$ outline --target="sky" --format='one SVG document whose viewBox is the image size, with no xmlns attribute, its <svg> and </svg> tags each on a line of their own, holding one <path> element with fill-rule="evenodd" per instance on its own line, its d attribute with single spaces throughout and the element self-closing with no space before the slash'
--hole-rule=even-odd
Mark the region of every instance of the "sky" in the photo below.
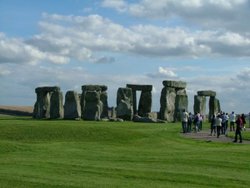
<svg viewBox="0 0 250 188">
<path fill-rule="evenodd" d="M 140 84 L 153 85 L 153 104 L 152 111 L 159 111 L 160 105 L 160 95 L 163 87 L 162 80 L 168 80 L 183 81 L 187 82 L 187 91 L 189 102 L 189 111 L 193 112 L 193 99 L 199 90 L 215 90 L 220 101 L 222 110 L 226 112 L 249 113 L 250 109 L 248 102 L 250 98 L 250 26 L 249 22 L 250 14 L 250 0 L 159 0 L 155 1 L 147 0 L 47 0 L 40 1 L 28 0 L 0 0 L 0 105 L 22 105 L 33 106 L 36 100 L 35 88 L 42 86 L 59 86 L 64 94 L 69 90 L 74 90 L 81 93 L 81 86 L 88 84 L 108 85 L 108 98 L 109 106 L 116 106 L 116 97 L 118 88 L 124 87 L 128 84 Z"/>
</svg>

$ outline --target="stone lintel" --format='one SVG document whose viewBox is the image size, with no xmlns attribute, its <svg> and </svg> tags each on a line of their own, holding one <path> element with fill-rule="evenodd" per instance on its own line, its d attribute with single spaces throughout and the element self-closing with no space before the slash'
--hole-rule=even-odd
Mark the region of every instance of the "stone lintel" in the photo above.
<svg viewBox="0 0 250 188">
<path fill-rule="evenodd" d="M 132 89 L 134 92 L 134 90 L 141 91 L 152 91 L 153 86 L 151 85 L 146 85 L 132 84 L 127 84 L 127 87 Z"/>
<path fill-rule="evenodd" d="M 211 90 L 205 90 L 201 91 L 197 91 L 198 96 L 206 96 L 215 97 L 216 96 L 216 92 Z"/>
<path fill-rule="evenodd" d="M 99 91 L 104 92 L 102 91 L 107 91 L 108 87 L 104 85 L 83 85 L 82 87 L 82 91 Z"/>
<path fill-rule="evenodd" d="M 56 86 L 50 87 L 52 86 L 46 86 L 42 87 L 37 87 L 35 90 L 36 93 L 41 93 L 41 92 L 45 93 L 50 92 L 57 92 L 55 91 L 59 92 L 60 91 L 60 87 Z"/>
<path fill-rule="evenodd" d="M 166 87 L 172 87 L 178 89 L 185 89 L 187 84 L 186 82 L 180 81 L 166 80 L 165 80 L 161 83 Z"/>
</svg>

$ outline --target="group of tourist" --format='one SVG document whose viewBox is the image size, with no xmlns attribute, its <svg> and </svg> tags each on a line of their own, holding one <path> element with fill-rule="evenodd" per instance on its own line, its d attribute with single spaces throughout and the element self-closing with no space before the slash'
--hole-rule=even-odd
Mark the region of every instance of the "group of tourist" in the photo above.
<svg viewBox="0 0 250 188">
<path fill-rule="evenodd" d="M 227 135 L 228 128 L 228 124 L 230 125 L 229 130 L 231 131 L 235 131 L 235 137 L 234 142 L 237 142 L 239 136 L 240 143 L 242 143 L 242 138 L 241 131 L 246 129 L 245 125 L 246 123 L 245 114 L 237 115 L 233 112 L 230 114 L 223 112 L 221 112 L 216 115 L 213 115 L 210 120 L 211 130 L 210 135 L 213 136 L 211 135 L 217 136 L 218 139 L 221 134 L 223 135 Z M 197 112 L 197 113 L 193 115 L 194 114 L 189 113 L 185 110 L 183 110 L 182 115 L 182 129 L 183 133 L 185 133 L 192 132 L 192 124 L 193 126 L 193 131 L 197 132 L 202 130 L 202 123 L 204 119 L 203 115 Z"/>
<path fill-rule="evenodd" d="M 193 130 L 196 132 L 200 131 L 201 129 L 202 131 L 202 124 L 204 117 L 200 113 L 196 113 L 194 116 L 191 112 L 189 113 L 185 110 L 183 110 L 182 115 L 182 129 L 183 133 L 184 133 L 192 132 L 192 124 L 193 126 Z"/>
</svg>

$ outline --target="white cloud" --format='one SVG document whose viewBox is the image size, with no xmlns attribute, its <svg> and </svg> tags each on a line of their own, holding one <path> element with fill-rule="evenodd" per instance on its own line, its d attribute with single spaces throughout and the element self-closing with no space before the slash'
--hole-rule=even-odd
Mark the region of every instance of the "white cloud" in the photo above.
<svg viewBox="0 0 250 188">
<path fill-rule="evenodd" d="M 102 2 L 102 6 L 104 7 L 113 8 L 121 12 L 125 11 L 127 8 L 127 3 L 123 0 L 105 0 Z"/>
<path fill-rule="evenodd" d="M 159 70 L 158 70 L 160 74 L 168 77 L 177 77 L 176 73 L 175 73 L 171 70 L 168 68 L 159 67 Z"/>
<path fill-rule="evenodd" d="M 183 23 L 188 24 L 193 24 L 197 27 L 202 27 L 207 29 L 214 28 L 229 29 L 233 31 L 249 31 L 250 26 L 249 25 L 246 18 L 250 16 L 250 13 L 248 9 L 249 5 L 249 0 L 177 0 L 158 0 L 153 2 L 150 0 L 140 0 L 142 1 L 127 3 L 127 10 L 126 12 L 134 16 L 151 19 L 153 18 L 156 19 L 170 20 L 176 18 L 181 19 Z M 113 8 L 119 11 L 119 8 L 113 6 Z"/>
<path fill-rule="evenodd" d="M 7 69 L 4 67 L 0 66 L 0 78 L 2 76 L 6 76 L 12 73 L 11 72 L 11 71 Z"/>
<path fill-rule="evenodd" d="M 59 64 L 63 64 L 68 62 L 68 58 L 66 57 L 55 54 L 48 52 L 44 52 L 40 50 L 36 47 L 32 45 L 26 43 L 21 39 L 14 38 L 10 38 L 6 37 L 3 33 L 0 33 L 0 63 L 23 63 L 36 64 L 37 62 L 45 60 L 50 62 Z"/>
<path fill-rule="evenodd" d="M 174 57 L 187 57 L 192 58 L 212 56 L 250 57 L 250 33 L 239 33 L 230 31 L 225 32 L 210 30 L 195 30 L 179 27 L 174 28 L 168 27 L 162 27 L 151 25 L 137 25 L 125 27 L 99 15 L 79 16 L 51 14 L 43 13 L 43 19 L 40 23 L 41 33 L 33 36 L 26 40 L 6 37 L 3 33 L 0 36 L 0 62 L 23 63 L 34 63 L 46 61 L 58 64 L 64 64 L 74 60 L 83 61 L 90 61 L 94 59 L 98 59 L 98 52 L 105 53 L 107 52 L 112 53 L 134 54 L 144 56 L 161 57 L 165 58 Z M 160 1 L 153 5 L 157 8 L 164 1 Z M 173 3 L 172 1 L 167 1 L 167 5 Z M 105 61 L 114 61 L 106 58 Z"/>
<path fill-rule="evenodd" d="M 104 56 L 102 57 L 93 59 L 92 61 L 93 63 L 104 64 L 114 63 L 115 62 L 115 58 L 114 57 L 110 57 Z"/>
<path fill-rule="evenodd" d="M 26 62 L 31 63 L 35 62 L 38 60 L 43 58 L 44 56 L 45 55 L 35 48 L 29 45 L 27 45 L 20 39 L 12 38 L 8 38 L 2 33 L 0 33 L 0 63 L 7 63 L 9 62 L 20 63 L 18 62 L 22 63 Z"/>
<path fill-rule="evenodd" d="M 90 15 L 85 17 L 79 16 L 75 16 L 52 15 L 46 14 L 44 17 L 45 20 L 40 23 L 42 33 L 33 37 L 28 42 L 43 51 L 48 50 L 53 51 L 61 55 L 64 55 L 72 59 L 85 60 L 95 57 L 95 52 L 104 52 L 131 53 L 145 56 L 172 57 L 199 57 L 215 55 L 238 56 L 249 56 L 250 36 L 246 33 L 243 34 L 235 32 L 224 32 L 209 30 L 193 30 L 186 28 L 181 28 L 162 27 L 151 25 L 136 25 L 129 27 L 125 27 L 100 16 L 101 15 Z M 79 57 L 79 54 L 86 54 L 81 57 Z M 84 49 L 85 53 L 84 53 L 79 49 Z"/>
<path fill-rule="evenodd" d="M 159 78 L 167 80 L 167 79 L 171 79 L 175 78 L 175 80 L 178 76 L 177 75 L 172 68 L 164 67 L 160 67 L 162 66 L 158 67 L 158 72 L 154 73 L 148 73 L 147 76 L 151 78 Z"/>
</svg>

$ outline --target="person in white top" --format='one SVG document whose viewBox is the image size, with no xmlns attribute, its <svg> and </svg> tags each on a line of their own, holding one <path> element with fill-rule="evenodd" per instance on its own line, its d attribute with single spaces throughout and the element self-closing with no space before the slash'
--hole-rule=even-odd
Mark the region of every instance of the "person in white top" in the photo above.
<svg viewBox="0 0 250 188">
<path fill-rule="evenodd" d="M 182 113 L 182 125 L 183 133 L 186 133 L 187 132 L 187 128 L 188 118 L 189 117 L 188 112 L 186 112 L 185 108 Z"/>
<path fill-rule="evenodd" d="M 217 134 L 217 138 L 219 138 L 221 131 L 222 123 L 222 119 L 220 114 L 218 114 L 216 120 Z"/>
<path fill-rule="evenodd" d="M 229 115 L 230 125 L 230 131 L 233 131 L 231 130 L 235 131 L 235 128 L 236 116 L 234 112 L 234 111 Z"/>
</svg>

